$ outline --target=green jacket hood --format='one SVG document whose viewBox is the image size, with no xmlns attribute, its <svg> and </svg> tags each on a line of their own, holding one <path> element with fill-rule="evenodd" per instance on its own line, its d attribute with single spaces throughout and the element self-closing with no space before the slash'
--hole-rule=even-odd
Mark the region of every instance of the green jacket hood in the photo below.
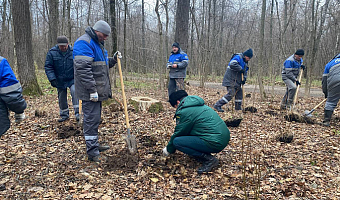
<svg viewBox="0 0 340 200">
<path fill-rule="evenodd" d="M 179 105 L 177 109 L 178 110 L 188 107 L 199 106 L 203 106 L 205 103 L 203 99 L 197 96 L 188 96 L 183 99 L 182 100 Z"/>
</svg>

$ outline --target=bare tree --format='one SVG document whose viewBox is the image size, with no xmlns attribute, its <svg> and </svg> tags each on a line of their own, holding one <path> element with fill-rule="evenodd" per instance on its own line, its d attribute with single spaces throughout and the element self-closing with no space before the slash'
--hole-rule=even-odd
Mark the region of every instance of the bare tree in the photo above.
<svg viewBox="0 0 340 200">
<path fill-rule="evenodd" d="M 15 46 L 17 61 L 18 71 L 20 82 L 23 88 L 23 93 L 29 95 L 41 95 L 42 93 L 37 81 L 33 59 L 32 36 L 31 25 L 31 21 L 26 19 L 31 19 L 30 15 L 29 2 L 25 0 L 12 0 L 12 7 L 14 32 Z"/>
<path fill-rule="evenodd" d="M 266 99 L 266 95 L 265 93 L 262 78 L 263 80 L 263 67 L 262 67 L 264 63 L 264 37 L 265 23 L 266 5 L 266 0 L 262 0 L 262 10 L 261 14 L 260 31 L 260 51 L 259 68 L 257 78 L 258 76 L 258 81 L 260 92 L 261 101 L 262 99 L 263 101 L 265 97 Z"/>
<path fill-rule="evenodd" d="M 58 7 L 59 1 L 57 0 L 48 0 L 48 7 L 49 13 L 48 17 L 49 29 L 49 48 L 50 48 L 56 44 L 57 36 L 58 36 L 59 24 L 59 12 Z"/>
<path fill-rule="evenodd" d="M 184 51 L 186 51 L 188 47 L 188 36 L 189 18 L 190 0 L 181 0 L 177 2 L 176 21 L 175 41 L 179 43 Z"/>
</svg>

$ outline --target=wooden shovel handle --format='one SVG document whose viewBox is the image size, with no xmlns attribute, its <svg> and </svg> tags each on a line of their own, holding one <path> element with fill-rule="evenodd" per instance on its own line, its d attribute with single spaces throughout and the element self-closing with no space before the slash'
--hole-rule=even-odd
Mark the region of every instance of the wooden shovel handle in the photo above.
<svg viewBox="0 0 340 200">
<path fill-rule="evenodd" d="M 245 100 L 245 96 L 244 85 L 242 85 L 242 94 L 243 98 L 242 103 L 242 108 L 245 109 L 244 106 L 245 102 L 244 104 Z M 244 81 L 244 75 L 242 72 L 242 81 Z"/>
<path fill-rule="evenodd" d="M 327 100 L 327 98 L 325 99 L 313 108 L 314 111 L 316 109 Z"/>
<path fill-rule="evenodd" d="M 301 85 L 298 85 L 296 91 L 293 102 L 293 106 L 295 106 L 297 99 L 298 93 L 300 86 Z M 303 69 L 301 69 L 300 72 L 298 80 L 301 84 L 302 73 L 303 75 Z"/>
<path fill-rule="evenodd" d="M 122 93 L 123 98 L 124 110 L 125 115 L 126 123 L 127 128 L 130 129 L 129 119 L 128 114 L 127 107 L 127 103 L 125 94 L 124 85 L 122 72 L 121 67 L 121 62 L 119 57 L 117 55 L 117 61 L 118 67 L 120 78 Z"/>
</svg>

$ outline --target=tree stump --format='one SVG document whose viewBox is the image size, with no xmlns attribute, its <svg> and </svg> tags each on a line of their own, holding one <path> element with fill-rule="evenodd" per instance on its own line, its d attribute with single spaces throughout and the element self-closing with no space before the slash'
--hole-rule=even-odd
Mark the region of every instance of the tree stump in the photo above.
<svg viewBox="0 0 340 200">
<path fill-rule="evenodd" d="M 135 107 L 136 111 L 148 111 L 151 105 L 158 103 L 160 103 L 160 101 L 149 97 L 137 96 L 139 97 L 133 97 L 130 99 L 130 103 Z"/>
</svg>

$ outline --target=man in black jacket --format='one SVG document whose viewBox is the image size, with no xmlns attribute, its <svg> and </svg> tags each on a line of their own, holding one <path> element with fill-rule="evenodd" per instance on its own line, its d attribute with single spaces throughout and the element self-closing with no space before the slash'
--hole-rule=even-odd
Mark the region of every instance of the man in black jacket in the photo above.
<svg viewBox="0 0 340 200">
<path fill-rule="evenodd" d="M 56 39 L 58 44 L 51 48 L 47 54 L 45 64 L 45 71 L 48 78 L 52 86 L 57 88 L 58 92 L 58 96 L 60 113 L 60 118 L 57 122 L 62 122 L 69 119 L 69 110 L 67 100 L 67 88 L 69 88 L 72 97 L 72 101 L 75 113 L 76 120 L 79 121 L 79 103 L 78 99 L 75 94 L 74 78 L 73 57 L 73 51 L 72 47 L 68 43 L 68 39 L 64 36 L 60 36 Z"/>
</svg>

